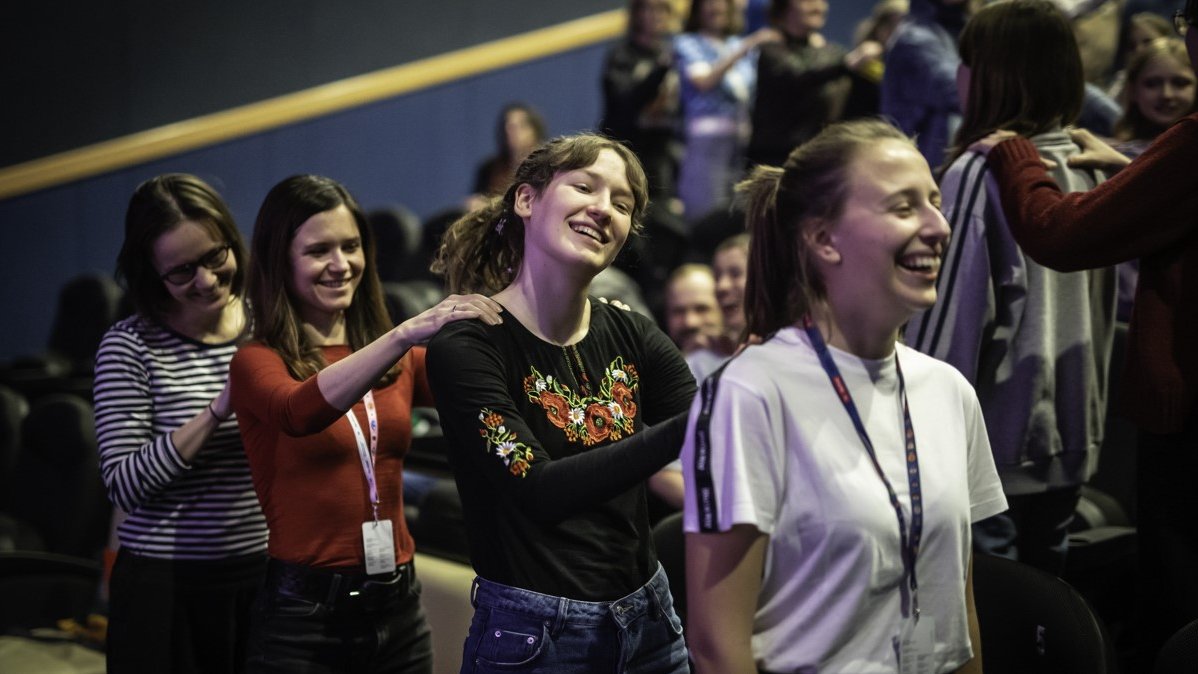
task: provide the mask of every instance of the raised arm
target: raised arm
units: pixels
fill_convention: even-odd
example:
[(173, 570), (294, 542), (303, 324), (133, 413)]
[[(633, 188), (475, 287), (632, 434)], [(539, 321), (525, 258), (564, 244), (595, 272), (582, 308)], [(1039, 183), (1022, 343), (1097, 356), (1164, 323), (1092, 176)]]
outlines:
[[(106, 334), (98, 350), (94, 384), (94, 399), (101, 472), (110, 500), (125, 512), (132, 512), (155, 497), (190, 468), (190, 464), (203, 446), (229, 414), (226, 390), (213, 401), (203, 400), (204, 406), (179, 427), (169, 432), (156, 433), (154, 429), (154, 403), (149, 374), (143, 361), (144, 347), (134, 333), (115, 329)], [(224, 362), (211, 371), (212, 380), (223, 382), (228, 379)]]
[(1034, 146), (1022, 137), (1001, 142), (990, 151), (988, 160), (998, 184), (1004, 210), (1014, 236), (1022, 248), (1039, 263), (1063, 272), (1105, 266), (1163, 251), (1194, 234), (1198, 227), (1198, 174), (1193, 165), (1193, 157), (1198, 156), (1198, 114), (1187, 116), (1159, 137), (1148, 150), (1116, 175), (1088, 192), (1063, 194), (1040, 162)]

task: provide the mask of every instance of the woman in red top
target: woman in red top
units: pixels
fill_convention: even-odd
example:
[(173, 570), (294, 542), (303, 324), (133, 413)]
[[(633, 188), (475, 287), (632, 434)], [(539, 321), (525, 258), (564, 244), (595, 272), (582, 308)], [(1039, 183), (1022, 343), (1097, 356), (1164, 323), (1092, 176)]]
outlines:
[(269, 192), (258, 214), (253, 239), (249, 288), (254, 320), (254, 341), (241, 349), (231, 363), (231, 392), (256, 490), (270, 528), (268, 576), (256, 606), (250, 641), (248, 671), (431, 672), (431, 643), (411, 562), (414, 546), (402, 516), (402, 459), (410, 444), (412, 406), (432, 404), (425, 378), (423, 349), (411, 349), (451, 321), (475, 317), (491, 324), (500, 322), (498, 304), (481, 296), (455, 296), (394, 328), (389, 327), (375, 266), (372, 234), (360, 208), (342, 185), (324, 177), (305, 175), (285, 179)]

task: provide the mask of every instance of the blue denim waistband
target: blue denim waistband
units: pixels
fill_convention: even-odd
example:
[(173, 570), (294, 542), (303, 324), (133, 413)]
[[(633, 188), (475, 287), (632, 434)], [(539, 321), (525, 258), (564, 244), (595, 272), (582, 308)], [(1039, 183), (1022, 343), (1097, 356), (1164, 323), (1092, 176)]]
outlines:
[(664, 606), (672, 605), (668, 580), (665, 571), (659, 564), (658, 570), (648, 582), (637, 590), (617, 600), (606, 602), (590, 602), (543, 594), (486, 580), (476, 576), (472, 589), (472, 602), (476, 608), (480, 606), (535, 616), (559, 627), (564, 624), (600, 624), (610, 618), (622, 627), (626, 627), (630, 622), (652, 611), (662, 612)]

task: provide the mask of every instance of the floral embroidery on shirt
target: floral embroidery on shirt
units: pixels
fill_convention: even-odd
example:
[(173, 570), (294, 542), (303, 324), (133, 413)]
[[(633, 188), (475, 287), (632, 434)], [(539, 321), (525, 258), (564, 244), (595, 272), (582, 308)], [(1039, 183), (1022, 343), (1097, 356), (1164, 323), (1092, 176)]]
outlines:
[(512, 475), (519, 477), (524, 477), (528, 470), (533, 457), (532, 449), (528, 446), (517, 441), (516, 433), (507, 429), (502, 416), (484, 408), (479, 415), (479, 419), (483, 424), (484, 428), (480, 430), (480, 435), (486, 439), (491, 450), (502, 459)]
[(552, 375), (543, 375), (534, 367), (530, 367), (531, 374), (524, 378), (523, 385), (530, 401), (540, 404), (551, 424), (563, 430), (568, 440), (590, 446), (606, 440), (617, 440), (636, 431), (634, 422), (637, 412), (635, 397), (639, 384), (639, 376), (633, 363), (625, 364), (622, 357), (617, 357), (605, 370), (597, 396), (580, 396)]

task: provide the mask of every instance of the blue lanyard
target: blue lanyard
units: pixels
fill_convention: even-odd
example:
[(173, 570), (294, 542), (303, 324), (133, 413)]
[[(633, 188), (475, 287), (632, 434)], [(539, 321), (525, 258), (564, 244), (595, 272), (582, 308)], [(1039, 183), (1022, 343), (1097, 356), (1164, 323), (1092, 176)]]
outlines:
[(903, 611), (904, 616), (912, 615), (917, 622), (919, 617), (918, 590), (916, 574), (916, 561), (922, 536), (923, 514), (916, 443), (905, 388), (905, 383), (896, 352), (895, 361), (904, 421), (905, 451), (911, 503), (912, 519), (909, 534), (898, 496), (882, 469), (873, 446), (849, 391), (818, 329), (808, 315), (803, 318), (803, 326), (832, 385), (853, 424), (878, 476), (884, 484), (898, 521), (905, 574), (908, 578), (910, 590), (910, 608), (904, 600)]

